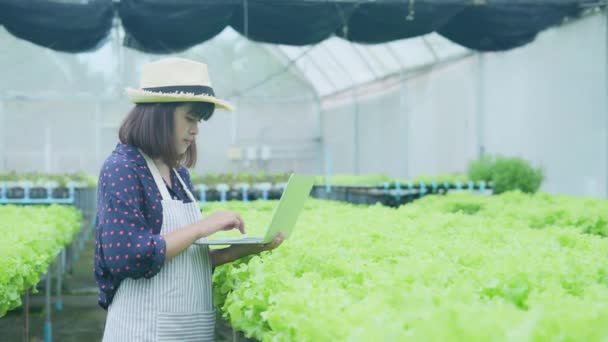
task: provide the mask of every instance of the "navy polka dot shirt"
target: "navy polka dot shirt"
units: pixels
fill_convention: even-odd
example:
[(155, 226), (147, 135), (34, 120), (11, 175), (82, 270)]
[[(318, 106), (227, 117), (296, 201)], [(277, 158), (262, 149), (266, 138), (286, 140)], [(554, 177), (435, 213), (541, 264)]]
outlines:
[[(105, 161), (100, 172), (97, 193), (96, 242), (94, 262), (94, 272), (100, 295), (98, 301), (102, 308), (107, 309), (111, 302), (122, 280), (126, 278), (150, 278), (156, 275), (162, 267), (165, 259), (166, 243), (160, 234), (163, 217), (162, 216), (161, 195), (143, 156), (134, 146), (119, 143), (113, 152)], [(174, 172), (171, 172), (171, 188), (167, 187), (173, 199), (181, 200), (185, 203), (191, 202)], [(179, 166), (178, 172), (191, 192), (195, 194), (188, 171), (185, 167)]]

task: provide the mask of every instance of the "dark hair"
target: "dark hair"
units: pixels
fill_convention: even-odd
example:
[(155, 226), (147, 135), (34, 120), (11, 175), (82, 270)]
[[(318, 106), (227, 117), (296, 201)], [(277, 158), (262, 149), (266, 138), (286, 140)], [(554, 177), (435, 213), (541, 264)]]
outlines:
[(178, 155), (174, 140), (174, 115), (175, 109), (181, 105), (188, 104), (192, 105), (192, 112), (200, 119), (208, 120), (211, 116), (215, 108), (215, 104), (204, 102), (167, 102), (165, 103), (145, 103), (137, 104), (129, 113), (121, 125), (119, 132), (119, 139), (121, 143), (128, 144), (139, 148), (150, 157), (154, 159), (161, 158), (169, 167), (174, 168), (181, 164), (189, 168), (193, 167), (196, 163), (197, 150), (195, 141), (193, 141), (184, 154)]

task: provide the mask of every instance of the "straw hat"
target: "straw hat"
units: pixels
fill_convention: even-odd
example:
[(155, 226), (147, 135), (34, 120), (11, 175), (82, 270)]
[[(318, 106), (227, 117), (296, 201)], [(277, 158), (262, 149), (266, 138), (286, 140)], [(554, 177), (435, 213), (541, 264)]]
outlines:
[(132, 102), (137, 103), (180, 102), (205, 102), (214, 103), (217, 107), (230, 111), (234, 110), (233, 106), (226, 101), (215, 97), (209, 76), (206, 64), (182, 58), (171, 57), (145, 64), (141, 69), (140, 89), (126, 88), (127, 95)]

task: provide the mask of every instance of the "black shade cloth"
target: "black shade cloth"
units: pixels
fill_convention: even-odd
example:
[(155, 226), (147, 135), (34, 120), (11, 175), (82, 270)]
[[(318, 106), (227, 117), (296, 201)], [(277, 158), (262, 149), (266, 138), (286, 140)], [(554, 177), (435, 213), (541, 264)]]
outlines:
[(111, 0), (92, 0), (85, 4), (60, 2), (44, 0), (0, 0), (0, 22), (12, 35), (36, 44), (60, 51), (71, 52), (80, 52), (94, 49), (102, 44), (111, 30), (114, 13)]
[(221, 32), (228, 24), (235, 9), (236, 1), (227, 0), (223, 1), (145, 0), (122, 0), (117, 7), (126, 35), (126, 44), (139, 50), (151, 53), (166, 53), (184, 50), (212, 38)]
[(512, 0), (494, 1), (492, 6), (475, 6), (464, 9), (438, 30), (440, 34), (454, 42), (471, 49), (485, 51), (500, 51), (519, 47), (532, 42), (538, 33), (548, 27), (559, 24), (566, 17), (579, 15), (579, 5), (573, 1), (559, 1), (551, 4), (533, 3), (528, 3), (524, 5), (514, 5)]
[(82, 3), (47, 0), (0, 0), (0, 24), (15, 36), (58, 51), (77, 52), (91, 50), (100, 46), (109, 34), (114, 17), (118, 16), (126, 32), (125, 45), (148, 53), (170, 53), (182, 51), (212, 38), (228, 26), (255, 41), (278, 44), (297, 45), (315, 44), (335, 35), (354, 42), (374, 44), (423, 35), (432, 32), (437, 32), (452, 41), (473, 50), (484, 51), (508, 50), (531, 42), (541, 30), (561, 23), (565, 18), (578, 16), (584, 8), (594, 4), (597, 0), (367, 0), (122, 0), (115, 3), (110, 0), (92, 0)]
[(433, 32), (442, 27), (453, 17), (467, 7), (464, 1), (443, 1), (439, 2), (421, 1), (407, 2), (381, 1), (365, 4), (361, 4), (349, 19), (347, 26), (336, 31), (336, 35), (354, 42), (363, 43), (380, 43), (423, 35)]
[[(251, 39), (257, 41), (270, 43), (292, 45), (306, 45), (318, 43), (330, 37), (336, 29), (345, 25), (355, 6), (351, 3), (341, 3), (329, 1), (319, 2), (313, 2), (289, 0), (284, 1), (272, 0), (260, 0), (256, 1), (248, 1), (246, 9), (249, 17), (245, 18), (245, 6), (237, 6), (233, 19), (230, 24), (237, 31)], [(247, 32), (245, 32), (245, 22), (247, 22)]]

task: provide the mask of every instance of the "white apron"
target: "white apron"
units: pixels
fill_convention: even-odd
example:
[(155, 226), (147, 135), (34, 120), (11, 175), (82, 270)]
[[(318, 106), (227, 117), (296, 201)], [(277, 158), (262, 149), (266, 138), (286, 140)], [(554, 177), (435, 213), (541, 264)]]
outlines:
[[(145, 341), (214, 341), (215, 315), (212, 296), (212, 266), (207, 245), (191, 245), (180, 254), (165, 262), (158, 274), (149, 279), (142, 278), (136, 279), (128, 278), (122, 281), (109, 307), (103, 339), (104, 342), (124, 341), (132, 342)], [(177, 171), (173, 170), (192, 202), (186, 204), (181, 201), (172, 199), (164, 183), (156, 166), (148, 156), (142, 153), (152, 174), (162, 197), (163, 222), (160, 234), (164, 235), (203, 219), (198, 204)]]

